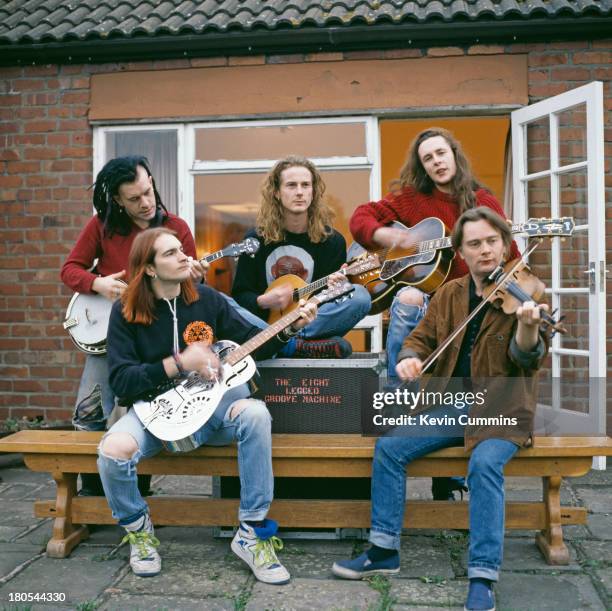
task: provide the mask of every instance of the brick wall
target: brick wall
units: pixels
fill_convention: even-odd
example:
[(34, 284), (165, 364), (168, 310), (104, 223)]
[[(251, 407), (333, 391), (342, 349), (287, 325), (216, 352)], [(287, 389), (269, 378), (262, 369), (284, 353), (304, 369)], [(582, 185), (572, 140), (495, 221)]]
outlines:
[[(534, 102), (597, 79), (605, 82), (606, 210), (608, 262), (612, 260), (612, 126), (612, 40), (604, 41), (502, 46), (453, 47), (401, 50), (237, 58), (210, 58), (156, 62), (152, 61), (118, 64), (16, 67), (0, 68), (0, 197), (2, 209), (0, 242), (0, 418), (42, 415), (48, 419), (64, 419), (70, 416), (84, 356), (75, 349), (61, 325), (70, 293), (59, 281), (59, 267), (91, 213), (92, 131), (87, 120), (90, 74), (115, 71), (156, 70), (156, 78), (161, 78), (163, 69), (211, 66), (241, 66), (265, 63), (290, 63), (369, 59), (434, 57), (470, 54), (528, 53), (530, 101)], [(608, 338), (612, 338), (612, 294), (608, 294)], [(612, 355), (612, 339), (608, 339), (608, 352)]]

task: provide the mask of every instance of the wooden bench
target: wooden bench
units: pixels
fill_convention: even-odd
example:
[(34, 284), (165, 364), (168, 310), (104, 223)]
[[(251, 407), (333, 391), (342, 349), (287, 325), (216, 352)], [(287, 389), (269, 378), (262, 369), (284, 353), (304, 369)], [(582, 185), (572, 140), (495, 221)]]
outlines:
[[(26, 465), (34, 471), (49, 472), (58, 485), (55, 501), (35, 501), (35, 516), (41, 518), (54, 517), (53, 535), (47, 546), (48, 556), (65, 558), (77, 544), (88, 536), (87, 524), (110, 524), (115, 523), (104, 497), (75, 497), (77, 473), (96, 473), (96, 450), (102, 433), (64, 431), (22, 431), (0, 440), (0, 452), (22, 452)], [(520, 450), (505, 469), (507, 476), (537, 476), (543, 479), (543, 493), (541, 502), (508, 502), (506, 506), (506, 529), (539, 529), (535, 541), (549, 564), (568, 564), (568, 550), (563, 540), (562, 525), (585, 524), (587, 509), (582, 507), (562, 507), (560, 503), (560, 487), (563, 476), (582, 476), (590, 470), (593, 456), (612, 456), (612, 439), (605, 437), (539, 437), (532, 448)], [(374, 440), (356, 435), (320, 435), (274, 434), (273, 439), (274, 475), (280, 477), (370, 477)], [(297, 528), (368, 528), (370, 524), (370, 502), (361, 500), (291, 500), (274, 500), (270, 514), (281, 526)], [(147, 498), (153, 522), (160, 525), (228, 526), (237, 524), (238, 500), (181, 496), (152, 496)], [(139, 473), (181, 475), (237, 476), (236, 446), (214, 447), (207, 446), (186, 454), (162, 453), (139, 464)], [(468, 502), (409, 501), (403, 526), (412, 528), (468, 529)], [(437, 476), (466, 475), (468, 456), (462, 448), (450, 448), (435, 452), (411, 464), (408, 470), (410, 476)]]

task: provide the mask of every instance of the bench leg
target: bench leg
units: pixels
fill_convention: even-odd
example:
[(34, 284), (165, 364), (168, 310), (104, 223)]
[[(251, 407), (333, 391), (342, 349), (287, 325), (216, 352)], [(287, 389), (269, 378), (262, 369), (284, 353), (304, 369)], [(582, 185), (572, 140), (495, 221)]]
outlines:
[(47, 556), (57, 558), (64, 558), (83, 540), (88, 539), (89, 533), (86, 526), (75, 526), (72, 522), (72, 499), (76, 494), (76, 484), (77, 474), (71, 473), (52, 473), (53, 477), (56, 483), (57, 489), (55, 508), (56, 516), (53, 525), (52, 537), (47, 544)]
[(546, 514), (547, 528), (539, 532), (536, 536), (536, 544), (544, 556), (548, 564), (555, 565), (565, 565), (569, 564), (569, 552), (563, 540), (561, 520), (560, 495), (560, 488), (562, 480), (561, 476), (552, 476), (548, 477), (543, 477), (543, 498)]

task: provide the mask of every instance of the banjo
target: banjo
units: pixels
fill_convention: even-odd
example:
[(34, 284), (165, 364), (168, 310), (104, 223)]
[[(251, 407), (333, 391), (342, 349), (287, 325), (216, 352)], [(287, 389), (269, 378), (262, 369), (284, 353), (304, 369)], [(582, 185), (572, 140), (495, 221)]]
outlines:
[[(230, 340), (221, 340), (212, 345), (211, 349), (218, 355), (221, 365), (219, 379), (207, 380), (194, 371), (186, 378), (174, 380), (172, 388), (163, 392), (150, 401), (136, 401), (133, 406), (138, 417), (148, 431), (163, 442), (166, 447), (174, 451), (189, 451), (196, 448), (199, 443), (192, 437), (211, 417), (226, 391), (248, 382), (256, 372), (256, 365), (250, 354), (300, 317), (299, 310), (295, 309), (250, 339), (241, 346)], [(351, 284), (346, 283), (327, 289), (308, 299), (308, 303), (320, 304), (340, 297), (354, 290)]]
[[(70, 300), (63, 325), (70, 335), (77, 348), (86, 353), (96, 355), (106, 354), (106, 340), (110, 315), (114, 302), (99, 294), (88, 294), (76, 292)], [(260, 246), (258, 239), (248, 238), (241, 242), (232, 244), (199, 260), (210, 263), (224, 257), (237, 257), (244, 253), (254, 257)]]

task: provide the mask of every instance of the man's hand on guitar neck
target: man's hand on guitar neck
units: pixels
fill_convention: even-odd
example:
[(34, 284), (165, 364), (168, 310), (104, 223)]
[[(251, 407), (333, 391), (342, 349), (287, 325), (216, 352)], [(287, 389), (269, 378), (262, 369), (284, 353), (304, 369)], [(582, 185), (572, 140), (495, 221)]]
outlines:
[(119, 298), (127, 286), (121, 279), (125, 277), (127, 271), (124, 270), (107, 276), (96, 277), (92, 285), (92, 290), (110, 300), (113, 301)]
[[(333, 288), (333, 287), (345, 284), (347, 281), (346, 275), (341, 271), (338, 271), (333, 273), (328, 276), (327, 285), (328, 287)], [(341, 270), (349, 266), (346, 263), (342, 265)]]
[(196, 283), (202, 281), (206, 282), (206, 275), (209, 267), (209, 263), (203, 258), (199, 260), (189, 257), (188, 259), (190, 266), (191, 279)]
[(291, 303), (293, 296), (293, 287), (289, 284), (282, 284), (265, 293), (257, 298), (257, 303), (260, 308), (265, 309), (283, 310)]

